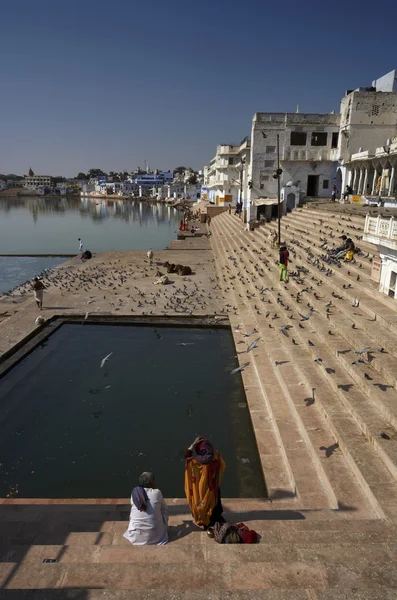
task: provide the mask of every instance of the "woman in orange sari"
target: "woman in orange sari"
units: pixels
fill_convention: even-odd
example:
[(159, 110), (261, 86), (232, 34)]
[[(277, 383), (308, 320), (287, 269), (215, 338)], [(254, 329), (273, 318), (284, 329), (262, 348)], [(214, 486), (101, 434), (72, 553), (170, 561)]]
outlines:
[(199, 526), (203, 526), (205, 530), (212, 526), (217, 522), (226, 522), (222, 516), (223, 511), (220, 494), (220, 484), (226, 465), (219, 452), (215, 450), (211, 442), (203, 437), (197, 437), (193, 443), (188, 449), (185, 455), (185, 494), (195, 522)]

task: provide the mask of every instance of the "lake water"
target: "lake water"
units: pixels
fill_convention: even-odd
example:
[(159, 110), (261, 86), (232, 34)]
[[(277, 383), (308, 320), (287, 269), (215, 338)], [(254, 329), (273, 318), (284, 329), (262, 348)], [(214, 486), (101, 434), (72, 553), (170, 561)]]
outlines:
[(50, 269), (64, 262), (67, 259), (60, 257), (0, 257), (0, 294), (6, 293), (21, 284), (39, 274), (45, 269)]
[[(197, 434), (208, 436), (220, 451), (227, 465), (221, 488), (224, 497), (265, 497), (265, 484), (240, 374), (231, 376), (230, 371), (237, 366), (235, 346), (230, 331), (213, 329), (101, 325), (65, 324), (0, 380), (0, 496), (5, 496), (18, 486), (19, 497), (128, 497), (141, 471), (153, 471), (159, 486), (167, 497), (184, 497), (184, 453)], [(101, 359), (113, 352), (102, 369)]]
[(164, 249), (176, 237), (180, 219), (180, 212), (163, 204), (151, 204), (134, 200), (84, 199), (80, 198), (51, 199), (27, 197), (13, 198), (0, 197), (0, 254), (69, 254), (77, 253), (79, 248), (78, 237), (83, 240), (84, 246), (94, 252), (118, 250)]

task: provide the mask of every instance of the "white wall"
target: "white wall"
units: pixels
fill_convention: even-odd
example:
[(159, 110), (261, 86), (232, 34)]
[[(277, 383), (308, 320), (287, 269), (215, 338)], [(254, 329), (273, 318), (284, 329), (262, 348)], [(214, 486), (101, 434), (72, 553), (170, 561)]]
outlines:
[(372, 82), (372, 86), (376, 88), (376, 91), (385, 92), (397, 92), (397, 79), (396, 70), (394, 70)]
[(368, 150), (370, 154), (374, 154), (377, 147), (383, 146), (388, 138), (394, 137), (397, 133), (397, 93), (355, 91), (341, 99), (341, 129), (347, 132), (345, 135), (342, 131), (339, 137), (339, 154), (345, 162), (349, 160), (350, 156), (360, 151), (360, 148)]
[(380, 281), (379, 287), (379, 291), (388, 296), (389, 290), (389, 285), (392, 272), (397, 273), (397, 251), (392, 249), (386, 248), (382, 245), (380, 255), (382, 261)]

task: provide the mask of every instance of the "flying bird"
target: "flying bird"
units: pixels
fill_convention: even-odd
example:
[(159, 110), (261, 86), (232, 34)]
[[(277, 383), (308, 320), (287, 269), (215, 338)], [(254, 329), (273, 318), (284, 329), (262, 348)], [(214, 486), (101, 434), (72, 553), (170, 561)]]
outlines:
[(111, 353), (110, 353), (102, 359), (100, 366), (100, 368), (104, 368), (102, 367), (104, 366), (106, 362), (110, 357), (113, 353), (112, 351)]
[(358, 351), (355, 351), (355, 354), (360, 355), (362, 355), (366, 353), (367, 351), (368, 353), (369, 348), (367, 347), (368, 348), (364, 348)]
[(305, 321), (309, 319), (312, 313), (312, 308), (306, 316), (305, 316), (300, 313), (299, 313), (301, 317), (300, 321)]
[(257, 333), (257, 330), (254, 328), (249, 334), (245, 333), (242, 335), (245, 337), (250, 337), (255, 333)]
[(249, 345), (247, 349), (247, 353), (251, 351), (252, 350), (257, 347), (258, 343), (261, 338), (258, 338)]
[(247, 362), (231, 371), (231, 375), (235, 374), (244, 370), (244, 369), (251, 363)]

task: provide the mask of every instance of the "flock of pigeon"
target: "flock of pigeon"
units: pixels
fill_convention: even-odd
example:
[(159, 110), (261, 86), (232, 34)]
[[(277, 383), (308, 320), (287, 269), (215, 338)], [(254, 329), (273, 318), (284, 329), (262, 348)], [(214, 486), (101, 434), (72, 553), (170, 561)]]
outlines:
[[(267, 321), (267, 327), (281, 333), (294, 347), (306, 343), (314, 355), (312, 360), (330, 376), (335, 375), (335, 369), (327, 365), (325, 357), (314, 354), (316, 343), (306, 337), (309, 333), (315, 336), (319, 318), (323, 320), (322, 326), (327, 325), (324, 319), (328, 320), (339, 313), (334, 300), (349, 302), (354, 310), (360, 307), (360, 300), (358, 296), (349, 299), (354, 292), (358, 294), (349, 266), (340, 261), (328, 262), (328, 251), (333, 247), (332, 238), (338, 244), (338, 235), (349, 229), (360, 231), (359, 227), (352, 225), (348, 217), (342, 217), (334, 230), (320, 221), (321, 234), (328, 230), (328, 237), (322, 239), (318, 248), (327, 253), (323, 255), (313, 251), (316, 242), (310, 239), (308, 231), (300, 230), (300, 240), (293, 238), (288, 241), (288, 248), (292, 262), (289, 276), (294, 281), (294, 285), (287, 284), (280, 287), (274, 282), (273, 286), (269, 285), (277, 272), (274, 265), (278, 265), (277, 250), (271, 250), (269, 246), (260, 246), (259, 239), (265, 244), (263, 237), (257, 238), (257, 244), (248, 241), (239, 247), (237, 239), (229, 238), (228, 264), (223, 267), (222, 280), (224, 291), (229, 294), (229, 304), (225, 304), (234, 315), (239, 315), (237, 304), (249, 304), (253, 315), (258, 323), (263, 338), (266, 337), (263, 328)], [(363, 348), (347, 348), (348, 343), (328, 322), (328, 327), (323, 331), (346, 348), (337, 352), (343, 354), (351, 353), (354, 360), (350, 363), (355, 367), (364, 365), (364, 379), (371, 382), (376, 372), (371, 369), (371, 363), (376, 357), (376, 353), (384, 354), (384, 347), (373, 346), (374, 342)], [(333, 277), (338, 270), (344, 268), (348, 276), (352, 276), (352, 283), (341, 286), (346, 290), (346, 298), (337, 292), (335, 286), (329, 297), (324, 285), (324, 277)], [(260, 336), (241, 354), (251, 352), (261, 340)], [(250, 362), (245, 362), (231, 373), (239, 373), (249, 366)], [(252, 333), (245, 333), (239, 329), (235, 330), (236, 334), (248, 336), (259, 331), (255, 328)], [(316, 310), (320, 306), (314, 301), (325, 301), (321, 311)], [(358, 254), (371, 261), (369, 255), (358, 250)], [(298, 332), (302, 329), (307, 329), (303, 337)], [(312, 272), (317, 270), (322, 274), (318, 277)], [(351, 329), (357, 330), (356, 324), (352, 322)], [(316, 313), (316, 323), (310, 323)], [(362, 269), (360, 261), (355, 267)], [(356, 239), (360, 240), (362, 236), (357, 233)], [(360, 282), (359, 275), (353, 278)], [(292, 331), (297, 331), (295, 337)]]

